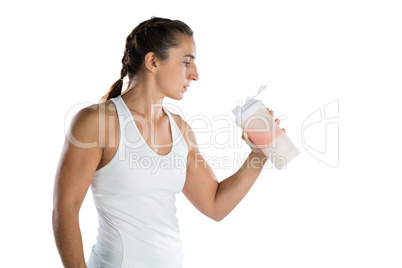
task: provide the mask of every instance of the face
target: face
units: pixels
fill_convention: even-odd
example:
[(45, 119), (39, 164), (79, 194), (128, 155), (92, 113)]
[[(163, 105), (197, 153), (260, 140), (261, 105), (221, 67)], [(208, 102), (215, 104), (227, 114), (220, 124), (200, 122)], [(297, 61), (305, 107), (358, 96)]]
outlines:
[(195, 62), (196, 52), (196, 46), (193, 37), (185, 35), (181, 35), (180, 38), (179, 46), (177, 47), (170, 48), (169, 52), (169, 56), (166, 60), (157, 62), (157, 66), (155, 76), (156, 84), (159, 92), (164, 96), (174, 99), (179, 100), (183, 98), (183, 94), (187, 91), (192, 81), (198, 81), (198, 74)]

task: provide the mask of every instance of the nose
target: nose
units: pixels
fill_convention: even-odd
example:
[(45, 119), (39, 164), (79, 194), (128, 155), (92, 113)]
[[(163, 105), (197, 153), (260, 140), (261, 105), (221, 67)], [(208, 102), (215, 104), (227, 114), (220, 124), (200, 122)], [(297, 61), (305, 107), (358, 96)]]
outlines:
[(199, 78), (197, 68), (195, 64), (192, 66), (194, 66), (193, 71), (192, 69), (189, 75), (189, 79), (195, 81), (197, 81)]

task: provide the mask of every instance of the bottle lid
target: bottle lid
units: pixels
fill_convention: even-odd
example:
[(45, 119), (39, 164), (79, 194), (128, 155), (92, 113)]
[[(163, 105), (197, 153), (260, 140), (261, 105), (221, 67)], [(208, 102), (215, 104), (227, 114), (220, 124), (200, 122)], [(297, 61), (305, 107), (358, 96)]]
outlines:
[(259, 109), (262, 107), (264, 107), (264, 103), (260, 100), (253, 99), (249, 99), (242, 107), (238, 106), (233, 110), (232, 111), (232, 112), (235, 116), (235, 122), (239, 127), (244, 122), (253, 114)]
[(256, 99), (260, 93), (264, 91), (264, 90), (266, 86), (265, 84), (264, 86), (260, 87), (256, 95), (251, 97), (249, 95), (246, 99), (246, 100), (245, 104), (241, 107), (239, 104), (235, 109), (231, 110), (235, 117), (235, 122), (239, 127), (244, 122), (253, 114), (260, 108), (265, 106), (265, 104), (260, 100)]

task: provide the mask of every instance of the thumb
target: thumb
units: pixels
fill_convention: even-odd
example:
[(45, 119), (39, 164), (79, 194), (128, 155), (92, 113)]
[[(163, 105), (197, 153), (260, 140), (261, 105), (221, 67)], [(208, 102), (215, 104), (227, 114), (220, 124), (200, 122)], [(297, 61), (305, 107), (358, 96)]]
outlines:
[(259, 151), (259, 149), (257, 145), (250, 139), (246, 131), (243, 131), (242, 138), (251, 148), (254, 151)]

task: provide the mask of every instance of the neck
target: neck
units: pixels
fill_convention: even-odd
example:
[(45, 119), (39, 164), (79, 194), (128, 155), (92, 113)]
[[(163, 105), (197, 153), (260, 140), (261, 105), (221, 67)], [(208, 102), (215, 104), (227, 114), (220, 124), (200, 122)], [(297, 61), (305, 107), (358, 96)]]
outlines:
[(133, 112), (143, 117), (152, 122), (156, 121), (162, 118), (164, 114), (162, 107), (164, 96), (157, 92), (156, 87), (153, 82), (140, 81), (136, 81), (136, 83), (130, 83), (129, 89), (121, 96), (129, 109)]

